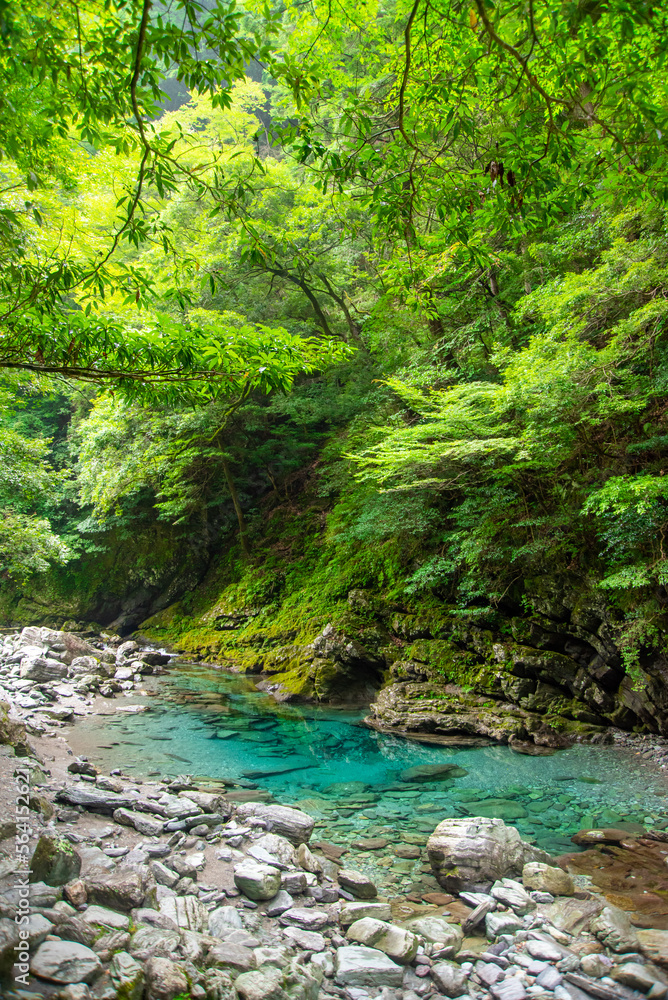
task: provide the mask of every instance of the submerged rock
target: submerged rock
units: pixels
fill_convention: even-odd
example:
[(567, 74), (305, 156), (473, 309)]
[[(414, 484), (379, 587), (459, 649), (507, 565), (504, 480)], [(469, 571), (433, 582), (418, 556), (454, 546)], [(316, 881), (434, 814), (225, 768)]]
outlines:
[(463, 768), (453, 763), (441, 763), (443, 764), (423, 765), (418, 765), (407, 769), (401, 772), (399, 776), (400, 780), (406, 782), (415, 782), (442, 781), (457, 777), (465, 777), (469, 772)]
[(668, 967), (668, 930), (650, 929), (638, 929), (636, 933), (642, 953), (650, 960), (665, 967)]

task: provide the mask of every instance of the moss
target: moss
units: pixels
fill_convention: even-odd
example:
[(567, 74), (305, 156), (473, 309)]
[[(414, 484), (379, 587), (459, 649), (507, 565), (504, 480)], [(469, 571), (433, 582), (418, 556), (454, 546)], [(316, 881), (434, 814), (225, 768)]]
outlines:
[(480, 683), (481, 674), (486, 672), (479, 655), (468, 650), (462, 650), (451, 641), (443, 639), (422, 639), (411, 644), (405, 651), (405, 658), (415, 660), (428, 666), (430, 675), (467, 687)]
[(0, 701), (0, 745), (6, 745), (11, 746), (14, 750), (16, 755), (21, 757), (28, 756), (30, 752), (30, 747), (28, 743), (26, 730), (24, 724), (20, 722), (9, 719), (10, 706), (5, 702)]

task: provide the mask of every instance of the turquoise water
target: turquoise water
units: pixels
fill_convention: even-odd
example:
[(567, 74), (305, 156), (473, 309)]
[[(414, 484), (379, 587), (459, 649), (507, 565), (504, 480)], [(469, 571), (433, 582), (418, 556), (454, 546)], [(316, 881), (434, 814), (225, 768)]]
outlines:
[[(574, 849), (569, 838), (582, 827), (633, 824), (668, 826), (667, 779), (641, 766), (640, 757), (615, 746), (577, 746), (548, 757), (524, 757), (503, 746), (454, 749), (422, 744), (377, 733), (361, 725), (362, 714), (314, 706), (277, 705), (271, 697), (256, 690), (251, 680), (200, 664), (174, 663), (166, 675), (156, 680), (157, 694), (133, 699), (149, 706), (149, 712), (136, 715), (121, 714), (80, 722), (69, 738), (77, 753), (84, 753), (107, 770), (120, 766), (128, 773), (140, 777), (185, 774), (220, 779), (270, 791), (281, 802), (299, 805), (317, 818), (316, 836), (340, 842), (397, 831), (423, 839), (445, 816), (497, 814), (519, 829), (523, 836), (555, 854)], [(416, 765), (453, 762), (469, 773), (445, 782), (412, 783), (401, 780), (401, 771)], [(410, 879), (409, 864), (404, 861), (405, 872), (396, 877)]]

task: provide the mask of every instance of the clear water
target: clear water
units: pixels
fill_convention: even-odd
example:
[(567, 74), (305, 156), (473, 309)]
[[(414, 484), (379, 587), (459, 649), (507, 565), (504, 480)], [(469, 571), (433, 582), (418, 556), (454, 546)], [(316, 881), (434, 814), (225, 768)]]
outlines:
[[(363, 714), (315, 706), (277, 705), (271, 697), (257, 690), (251, 680), (205, 665), (176, 662), (157, 682), (157, 695), (132, 699), (149, 705), (150, 711), (135, 716), (122, 713), (80, 722), (69, 738), (76, 752), (84, 753), (107, 769), (121, 766), (126, 772), (141, 777), (184, 774), (239, 781), (242, 785), (269, 790), (278, 801), (298, 805), (316, 817), (318, 837), (348, 843), (356, 838), (400, 833), (424, 839), (445, 816), (496, 814), (518, 828), (523, 836), (556, 855), (574, 849), (569, 837), (584, 827), (635, 823), (668, 826), (668, 779), (643, 766), (640, 756), (616, 746), (577, 746), (547, 757), (523, 756), (503, 746), (454, 749), (422, 744), (373, 732), (361, 724)], [(410, 766), (454, 762), (469, 774), (444, 782), (413, 783), (400, 780), (400, 773)], [(408, 883), (410, 864), (395, 877)], [(331, 788), (335, 783), (359, 783), (348, 788)]]

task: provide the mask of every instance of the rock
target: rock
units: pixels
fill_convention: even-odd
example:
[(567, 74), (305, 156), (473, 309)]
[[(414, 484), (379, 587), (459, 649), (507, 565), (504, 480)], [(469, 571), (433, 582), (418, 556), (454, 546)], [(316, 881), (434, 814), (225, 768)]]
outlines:
[(352, 847), (356, 848), (363, 851), (371, 851), (382, 850), (388, 845), (389, 841), (383, 837), (375, 837), (371, 838), (364, 838), (356, 840), (352, 842)]
[(112, 930), (105, 933), (96, 939), (92, 946), (94, 950), (103, 963), (109, 962), (115, 953), (128, 950), (131, 942), (131, 936), (129, 932)]
[(267, 915), (271, 917), (279, 916), (293, 906), (294, 901), (291, 895), (286, 891), (281, 889), (276, 895), (269, 900), (266, 909)]
[(170, 819), (182, 819), (194, 816), (203, 816), (202, 808), (194, 802), (186, 798), (182, 798), (165, 792), (156, 803), (160, 810), (160, 814)]
[(442, 961), (437, 963), (431, 967), (431, 976), (436, 985), (441, 993), (450, 998), (456, 998), (466, 994), (466, 984), (468, 980), (468, 976), (459, 966), (452, 962), (446, 961)]
[(589, 976), (593, 978), (599, 978), (609, 975), (612, 965), (612, 960), (605, 955), (597, 954), (588, 954), (581, 957), (580, 962), (583, 971)]
[(281, 923), (289, 923), (296, 924), (308, 930), (318, 930), (327, 925), (330, 921), (329, 913), (327, 911), (304, 907), (292, 907), (284, 912), (280, 918)]
[(240, 1000), (285, 1000), (286, 995), (281, 986), (283, 976), (280, 969), (265, 966), (261, 971), (257, 970), (243, 973), (236, 978), (234, 986)]
[[(133, 921), (137, 926), (142, 925), (174, 931), (178, 929), (174, 921), (165, 914), (161, 913), (157, 910), (150, 907), (141, 907), (133, 911)], [(158, 900), (158, 905), (162, 900), (165, 896), (161, 896)], [(172, 899), (172, 893), (168, 894)]]
[(382, 952), (372, 948), (357, 946), (345, 946), (339, 948), (336, 953), (335, 966), (335, 977), (337, 984), (347, 987), (401, 987), (403, 979), (403, 968), (395, 963)]
[(496, 1000), (525, 1000), (527, 995), (524, 985), (520, 979), (516, 977), (511, 977), (493, 985), (490, 990)]
[(640, 942), (636, 930), (632, 926), (626, 913), (615, 906), (606, 906), (596, 918), (591, 922), (590, 929), (601, 942), (606, 947), (615, 952), (631, 952), (639, 950)]
[(300, 867), (306, 871), (316, 875), (321, 874), (323, 870), (321, 862), (314, 856), (305, 844), (300, 844), (297, 853), (297, 860)]
[(516, 931), (522, 929), (524, 925), (523, 920), (510, 911), (505, 912), (494, 912), (486, 914), (485, 923), (487, 935), (490, 940), (493, 940), (502, 934), (512, 934)]
[(642, 953), (653, 962), (668, 968), (668, 930), (650, 929), (637, 929), (636, 934)]
[(122, 951), (115, 954), (112, 959), (109, 970), (111, 981), (120, 1000), (141, 1000), (144, 987), (144, 973), (140, 964), (127, 952)]
[(53, 923), (42, 915), (38, 913), (31, 913), (29, 920), (29, 942), (31, 950), (35, 948), (52, 932), (53, 927)]
[(193, 931), (185, 930), (181, 932), (181, 951), (186, 959), (196, 965), (201, 965), (205, 958), (213, 941), (208, 935)]
[(122, 825), (134, 827), (139, 832), (145, 836), (159, 836), (164, 831), (164, 822), (154, 817), (123, 808), (119, 808), (113, 811), (113, 817), (114, 821)]
[(452, 818), (445, 820), (439, 824), (427, 842), (429, 860), (438, 881), (446, 889), (457, 892), (465, 888), (483, 887), (508, 875), (519, 874), (529, 861), (549, 861), (549, 856), (523, 841), (515, 828), (507, 826), (502, 820), (481, 818), (469, 819)]
[(88, 923), (118, 930), (128, 930), (130, 921), (127, 915), (96, 905), (86, 907), (87, 908), (80, 918)]
[(201, 902), (192, 895), (169, 897), (161, 900), (159, 906), (159, 912), (170, 919), (182, 930), (188, 930), (202, 933), (209, 925), (209, 912)]
[(443, 917), (426, 915), (428, 916), (414, 918), (403, 922), (404, 926), (412, 932), (420, 935), (430, 942), (439, 944), (440, 947), (453, 949), (453, 954), (457, 953), (461, 948), (463, 940), (463, 932), (458, 925), (449, 923)]
[(89, 903), (95, 903), (122, 912), (129, 912), (133, 909), (142, 906), (148, 887), (148, 879), (147, 870), (139, 867), (127, 868), (119, 868), (107, 874), (99, 874), (93, 873), (86, 878), (86, 890)]
[(305, 930), (300, 927), (294, 927), (290, 926), (285, 928), (284, 935), (288, 942), (293, 946), (306, 951), (321, 952), (325, 949), (327, 943), (325, 938), (320, 934), (314, 931)]
[(67, 665), (58, 660), (53, 659), (43, 656), (38, 656), (34, 657), (27, 657), (22, 660), (20, 668), (20, 675), (22, 679), (32, 680), (38, 683), (46, 683), (59, 680), (67, 675), (68, 671)]
[(168, 958), (179, 953), (180, 935), (177, 930), (166, 930), (162, 928), (151, 926), (145, 926), (139, 928), (132, 937), (129, 950), (132, 956), (139, 962), (144, 962), (151, 957), (155, 956)]
[(481, 817), (496, 818), (506, 821), (510, 821), (525, 818), (528, 816), (527, 810), (518, 802), (505, 799), (487, 799), (482, 801), (467, 803), (467, 809), (477, 818)]
[(244, 861), (235, 866), (234, 873), (234, 880), (238, 890), (251, 899), (257, 901), (271, 899), (276, 895), (281, 886), (281, 875), (278, 870), (268, 865)]
[(418, 860), (421, 856), (421, 849), (417, 845), (401, 844), (395, 847), (393, 852), (395, 856), (401, 859), (412, 860)]
[(59, 991), (58, 996), (59, 1000), (90, 1000), (91, 994), (88, 986), (84, 983), (79, 983), (77, 984), (69, 984)]
[(208, 813), (219, 814), (228, 819), (232, 811), (232, 805), (223, 795), (215, 793), (192, 790), (189, 789), (179, 793), (179, 797), (187, 799), (195, 804)]
[(572, 898), (560, 898), (550, 905), (541, 906), (539, 912), (546, 919), (555, 927), (570, 934), (577, 934), (581, 931), (588, 928), (591, 920), (599, 914), (603, 908), (603, 903), (595, 898), (580, 900)]
[(499, 981), (504, 975), (503, 968), (494, 962), (478, 961), (475, 966), (475, 972), (485, 987), (489, 987)]
[(290, 871), (281, 873), (281, 888), (289, 894), (296, 895), (304, 893), (308, 887), (307, 874), (301, 871)]
[(90, 847), (78, 846), (77, 851), (82, 860), (82, 868), (81, 872), (82, 876), (87, 877), (95, 868), (100, 868), (111, 871), (116, 867), (115, 861), (109, 857), (98, 847)]
[(158, 884), (173, 888), (179, 880), (179, 875), (164, 865), (160, 861), (154, 860), (149, 863), (149, 870)]
[(536, 985), (548, 990), (552, 991), (563, 982), (563, 976), (559, 973), (557, 969), (552, 966), (549, 966), (536, 976)]
[(526, 944), (526, 951), (533, 958), (540, 961), (553, 962), (559, 962), (563, 956), (562, 951), (554, 944), (549, 941), (541, 940), (529, 940)]
[(522, 916), (536, 909), (536, 904), (520, 884), (512, 879), (504, 878), (492, 886), (491, 893), (492, 897), (506, 907), (510, 907), (517, 915)]
[(269, 831), (284, 837), (295, 846), (309, 841), (315, 822), (311, 816), (299, 810), (284, 806), (257, 802), (240, 803), (237, 809), (237, 818), (242, 819), (252, 816), (263, 821)]
[(62, 984), (75, 983), (92, 983), (102, 970), (102, 965), (97, 955), (90, 948), (70, 940), (65, 941), (45, 941), (39, 946), (30, 963), (30, 970), (33, 975), (48, 981)]
[(572, 877), (560, 868), (539, 862), (531, 862), (522, 869), (522, 882), (526, 889), (551, 893), (554, 896), (572, 896), (576, 890)]
[(90, 674), (97, 674), (100, 668), (100, 661), (94, 656), (85, 655), (73, 658), (69, 666), (69, 676), (84, 676)]
[(94, 786), (81, 784), (77, 785), (67, 786), (56, 794), (56, 801), (72, 805), (77, 805), (95, 811), (111, 814), (118, 808), (131, 808), (134, 801), (132, 797), (115, 793)]
[(19, 944), (19, 936), (17, 923), (14, 919), (0, 918), (0, 983), (4, 977), (9, 975), (16, 958), (15, 946)]
[(247, 947), (227, 942), (211, 946), (206, 962), (210, 966), (227, 966), (240, 972), (246, 972), (256, 967), (256, 961), (253, 951)]
[(359, 899), (371, 899), (377, 897), (377, 889), (369, 877), (362, 873), (351, 869), (341, 869), (338, 873), (338, 881), (342, 888), (343, 888)]
[(383, 935), (377, 940), (374, 947), (383, 952), (394, 961), (402, 965), (411, 963), (416, 956), (420, 942), (418, 937), (410, 931), (394, 924), (390, 924)]
[(339, 916), (339, 921), (341, 926), (345, 927), (357, 920), (364, 917), (373, 917), (380, 921), (390, 922), (392, 918), (392, 913), (390, 905), (385, 903), (357, 902), (347, 902), (342, 907)]
[(399, 780), (406, 782), (426, 782), (447, 780), (457, 777), (463, 777), (467, 775), (468, 771), (461, 767), (453, 763), (442, 763), (444, 764), (424, 765), (418, 765), (402, 771), (399, 775)]
[(197, 868), (187, 856), (176, 855), (172, 858), (170, 858), (168, 863), (173, 870), (177, 873), (179, 877), (191, 878), (196, 881), (197, 875)]
[[(262, 864), (268, 864), (284, 872), (287, 866), (278, 859), (263, 848), (253, 844), (248, 848), (247, 857), (251, 858), (256, 861)], [(300, 846), (305, 847), (305, 845)]]
[(30, 863), (31, 873), (30, 882), (42, 882), (52, 886), (59, 886), (64, 885), (79, 876), (82, 864), (81, 857), (77, 854), (69, 841), (47, 834), (42, 834), (38, 841)]
[(145, 966), (146, 986), (146, 1000), (172, 1000), (181, 994), (187, 995), (189, 992), (188, 981), (181, 967), (174, 962), (166, 958), (154, 956), (147, 961)]
[(612, 828), (605, 828), (603, 829), (589, 829), (581, 830), (571, 837), (572, 842), (580, 846), (587, 846), (603, 844), (614, 844), (629, 839), (629, 833), (627, 830)]
[(372, 947), (385, 933), (390, 924), (371, 917), (363, 917), (353, 922), (348, 928), (346, 932), (346, 937), (351, 941)]
[(76, 774), (86, 775), (90, 777), (96, 777), (98, 773), (97, 768), (90, 762), (86, 760), (76, 760), (70, 764), (67, 769), (69, 773)]
[(215, 937), (222, 937), (231, 929), (242, 929), (243, 925), (239, 911), (235, 908), (227, 905), (219, 907), (208, 914), (208, 930), (209, 934)]
[(664, 993), (668, 985), (653, 973), (649, 967), (635, 962), (628, 962), (614, 967), (610, 974), (613, 979), (625, 986), (643, 993), (646, 993), (656, 985), (663, 986)]
[(116, 651), (116, 660), (119, 661), (130, 657), (140, 649), (139, 644), (133, 640), (127, 640), (119, 645)]
[(264, 850), (274, 857), (282, 864), (288, 866), (295, 866), (297, 863), (297, 853), (293, 845), (284, 837), (274, 833), (269, 833), (260, 837), (254, 842), (254, 846)]

